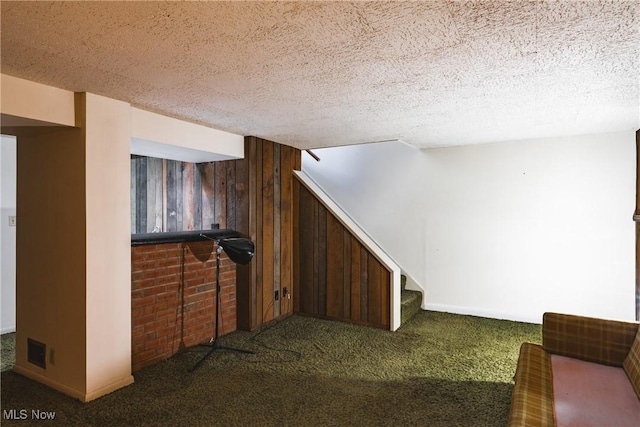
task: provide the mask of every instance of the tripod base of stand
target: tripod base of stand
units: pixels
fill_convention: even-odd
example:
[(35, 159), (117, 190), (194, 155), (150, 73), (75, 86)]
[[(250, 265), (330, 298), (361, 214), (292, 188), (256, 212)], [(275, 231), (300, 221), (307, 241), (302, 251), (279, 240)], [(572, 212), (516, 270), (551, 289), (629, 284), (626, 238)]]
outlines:
[(248, 263), (252, 256), (255, 248), (252, 242), (246, 239), (238, 239), (240, 243), (231, 244), (229, 240), (214, 240), (218, 246), (216, 250), (216, 299), (214, 320), (215, 328), (215, 334), (209, 344), (202, 344), (201, 346), (211, 347), (209, 351), (188, 371), (192, 372), (204, 362), (214, 351), (219, 350), (233, 351), (242, 353), (255, 354), (255, 351), (234, 348), (220, 345), (219, 340), (219, 315), (221, 303), (220, 294), (221, 294), (220, 279), (220, 256), (223, 250), (223, 246), (227, 246), (230, 251), (228, 254), (232, 261), (243, 264)]
[(202, 344), (199, 346), (205, 347), (209, 347), (210, 349), (193, 367), (189, 369), (189, 372), (192, 372), (200, 366), (211, 354), (217, 350), (233, 351), (236, 352), (250, 354), (256, 354), (256, 352), (254, 351), (236, 348), (220, 345), (218, 339), (209, 344)]

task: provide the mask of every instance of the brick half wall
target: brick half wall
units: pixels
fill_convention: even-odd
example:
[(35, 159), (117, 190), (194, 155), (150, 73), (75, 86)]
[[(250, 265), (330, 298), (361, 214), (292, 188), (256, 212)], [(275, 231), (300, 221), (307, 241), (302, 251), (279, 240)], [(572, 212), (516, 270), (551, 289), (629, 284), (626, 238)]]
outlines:
[[(213, 242), (196, 242), (192, 243), (170, 243), (154, 245), (136, 246), (131, 248), (132, 272), (132, 372), (171, 357), (182, 349), (206, 342), (215, 335), (214, 321), (216, 298), (216, 256)], [(221, 307), (219, 319), (220, 336), (236, 330), (236, 266), (223, 251), (221, 255), (220, 282), (221, 290)]]

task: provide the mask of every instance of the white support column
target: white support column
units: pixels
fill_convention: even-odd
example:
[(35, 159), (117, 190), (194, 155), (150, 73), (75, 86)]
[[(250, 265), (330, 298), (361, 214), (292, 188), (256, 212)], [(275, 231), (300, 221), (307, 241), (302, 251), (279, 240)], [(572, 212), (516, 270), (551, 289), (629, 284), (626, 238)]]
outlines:
[(86, 159), (86, 339), (86, 389), (85, 400), (91, 400), (133, 382), (131, 373), (131, 301), (130, 224), (130, 144), (131, 122), (129, 104), (92, 94), (77, 94), (76, 97), (84, 98), (85, 115), (84, 120)]

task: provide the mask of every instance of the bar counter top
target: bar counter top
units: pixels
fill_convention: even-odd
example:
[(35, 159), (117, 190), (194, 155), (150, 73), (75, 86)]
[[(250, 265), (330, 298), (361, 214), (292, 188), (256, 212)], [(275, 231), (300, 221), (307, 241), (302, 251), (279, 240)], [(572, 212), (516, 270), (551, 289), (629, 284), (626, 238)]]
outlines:
[(241, 237), (240, 233), (231, 229), (216, 229), (212, 230), (198, 230), (174, 232), (140, 233), (131, 234), (131, 246), (154, 245), (158, 244), (171, 243), (192, 242), (228, 238)]

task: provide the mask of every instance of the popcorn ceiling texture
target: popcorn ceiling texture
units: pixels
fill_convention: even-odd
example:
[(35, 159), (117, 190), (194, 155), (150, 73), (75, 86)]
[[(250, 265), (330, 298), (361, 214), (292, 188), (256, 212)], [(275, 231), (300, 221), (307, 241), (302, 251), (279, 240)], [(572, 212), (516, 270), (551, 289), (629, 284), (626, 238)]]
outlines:
[(129, 102), (137, 107), (243, 135), (253, 135), (303, 149), (398, 139), (422, 148), (557, 136), (637, 130), (640, 126), (640, 0), (629, 1), (500, 1), (328, 2), (1, 2), (1, 72), (73, 91), (86, 91)]

